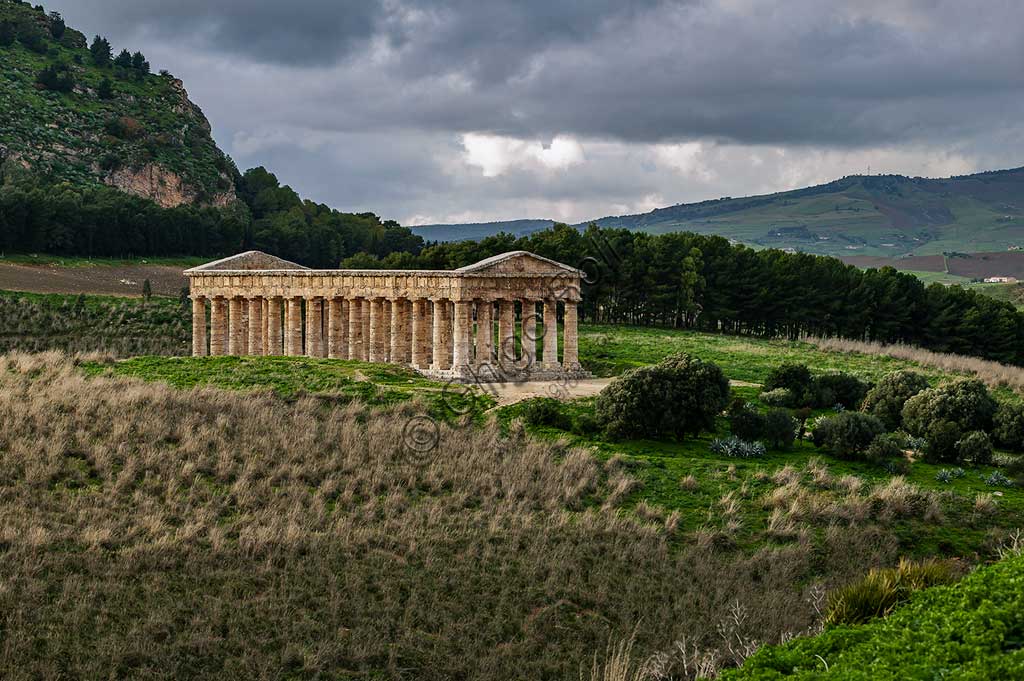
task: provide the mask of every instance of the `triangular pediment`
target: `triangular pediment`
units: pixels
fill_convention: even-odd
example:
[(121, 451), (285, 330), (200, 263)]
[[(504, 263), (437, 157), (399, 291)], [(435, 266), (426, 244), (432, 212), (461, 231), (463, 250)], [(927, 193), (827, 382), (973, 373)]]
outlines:
[(186, 273), (195, 272), (228, 271), (282, 270), (305, 270), (310, 269), (296, 263), (259, 251), (248, 251), (186, 270)]
[(525, 251), (514, 251), (490, 257), (455, 271), (470, 274), (482, 274), (486, 273), (501, 274), (527, 274), (578, 273), (577, 269), (542, 256)]

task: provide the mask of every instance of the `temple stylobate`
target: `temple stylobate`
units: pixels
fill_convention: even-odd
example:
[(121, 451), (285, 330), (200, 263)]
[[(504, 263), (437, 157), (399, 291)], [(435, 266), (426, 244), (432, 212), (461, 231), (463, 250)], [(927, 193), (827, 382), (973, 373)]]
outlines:
[(456, 270), (313, 270), (255, 250), (186, 270), (193, 304), (193, 355), (280, 355), (322, 357), (393, 363), (409, 366), (429, 376), (466, 380), (505, 380), (508, 376), (538, 378), (584, 375), (578, 361), (577, 308), (580, 298), (580, 270), (525, 251), (505, 253)]

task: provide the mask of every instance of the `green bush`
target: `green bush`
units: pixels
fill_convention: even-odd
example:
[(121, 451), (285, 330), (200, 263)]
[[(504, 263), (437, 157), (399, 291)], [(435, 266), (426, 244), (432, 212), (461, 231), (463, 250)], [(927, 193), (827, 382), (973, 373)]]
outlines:
[(865, 397), (869, 388), (868, 384), (851, 374), (837, 372), (820, 375), (814, 379), (814, 386), (815, 404), (819, 407), (831, 407), (837, 404), (842, 405), (844, 408), (854, 410), (859, 408)]
[(722, 681), (761, 680), (786, 678), (795, 681), (873, 681), (877, 679), (1024, 679), (1024, 653), (1021, 646), (1023, 629), (1021, 615), (1024, 610), (1024, 556), (1016, 556), (977, 570), (955, 584), (929, 588), (917, 594), (909, 604), (897, 608), (886, 618), (873, 620), (865, 624), (833, 626), (817, 636), (797, 638), (781, 646), (765, 646), (745, 661), (741, 668), (725, 670), (718, 678)]
[(927, 439), (927, 456), (931, 461), (958, 461), (957, 444), (969, 431), (990, 431), (997, 406), (984, 384), (975, 379), (958, 379), (922, 391), (907, 401), (902, 412), (903, 425), (910, 434)]
[(766, 426), (766, 416), (745, 402), (740, 402), (729, 409), (728, 418), (731, 434), (741, 439), (750, 441), (759, 440), (764, 437)]
[(993, 427), (992, 434), (995, 441), (1002, 447), (1011, 451), (1020, 452), (1024, 451), (1024, 404), (1013, 404), (1004, 402), (999, 404), (993, 419)]
[(897, 568), (873, 569), (863, 578), (829, 594), (825, 620), (826, 626), (862, 623), (874, 618), (887, 616), (897, 605), (908, 600), (911, 593), (927, 587), (953, 582), (955, 576), (948, 563), (932, 559), (921, 562), (913, 562), (903, 559)]
[(814, 381), (810, 371), (806, 365), (787, 363), (774, 368), (769, 372), (763, 388), (766, 393), (782, 388), (789, 390), (794, 398), (794, 406), (806, 406), (812, 398)]
[(573, 418), (571, 432), (577, 435), (590, 437), (598, 433), (601, 429), (597, 419), (591, 414), (587, 413), (583, 413), (577, 415)]
[(993, 448), (989, 436), (981, 431), (971, 431), (955, 444), (958, 461), (978, 465), (987, 465), (992, 462), (993, 454)]
[(776, 449), (787, 449), (791, 447), (796, 437), (799, 423), (792, 415), (789, 410), (781, 408), (775, 408), (768, 410), (765, 414), (764, 438), (770, 446)]
[(929, 387), (927, 379), (922, 375), (916, 372), (905, 370), (899, 370), (886, 375), (872, 388), (868, 391), (862, 405), (862, 410), (881, 419), (888, 430), (894, 430), (902, 426), (902, 410), (908, 400)]
[(524, 403), (523, 412), (523, 417), (526, 423), (532, 426), (538, 426), (551, 427), (568, 431), (572, 428), (572, 419), (564, 412), (562, 403), (556, 399), (547, 397), (529, 399)]
[(876, 463), (882, 463), (903, 457), (906, 441), (905, 436), (895, 433), (882, 433), (875, 437), (865, 451), (865, 458), (869, 461)]
[(714, 430), (716, 416), (725, 408), (729, 397), (729, 383), (717, 365), (683, 354), (670, 357), (656, 365), (631, 369), (606, 387), (596, 399), (596, 412), (598, 421), (610, 437), (667, 438), (679, 439), (705, 431)]
[(787, 408), (796, 406), (796, 399), (792, 391), (786, 388), (778, 388), (760, 393), (760, 399), (767, 405), (775, 407), (785, 407)]
[(814, 426), (813, 439), (815, 446), (827, 449), (837, 456), (844, 458), (856, 458), (862, 455), (877, 436), (884, 432), (884, 425), (881, 420), (873, 416), (859, 412), (843, 412), (833, 416), (819, 419)]

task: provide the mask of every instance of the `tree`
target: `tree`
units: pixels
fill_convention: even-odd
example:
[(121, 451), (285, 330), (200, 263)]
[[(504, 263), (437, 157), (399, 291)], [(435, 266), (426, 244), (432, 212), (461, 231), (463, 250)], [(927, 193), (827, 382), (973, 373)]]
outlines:
[(0, 21), (0, 47), (8, 47), (14, 44), (17, 37), (14, 25), (12, 22), (4, 20), (5, 21)]
[(37, 74), (36, 81), (46, 89), (48, 90), (66, 93), (72, 91), (74, 87), (74, 77), (66, 65), (49, 65)]
[(1004, 402), (999, 404), (994, 417), (993, 434), (996, 441), (1000, 446), (1015, 452), (1024, 452), (1024, 405)]
[(132, 54), (127, 49), (123, 49), (114, 60), (115, 65), (122, 68), (132, 68), (133, 61), (132, 60)]
[(781, 388), (787, 389), (792, 393), (797, 406), (809, 405), (813, 400), (812, 390), (813, 384), (813, 379), (810, 371), (806, 365), (787, 363), (772, 369), (767, 376), (763, 389), (767, 392)]
[(597, 420), (610, 437), (674, 438), (679, 439), (708, 430), (713, 430), (715, 419), (725, 407), (729, 396), (729, 383), (717, 365), (683, 354), (669, 357), (656, 365), (637, 368), (628, 371), (604, 389), (597, 398), (596, 407)]
[(846, 411), (833, 416), (822, 418), (816, 424), (812, 433), (815, 446), (827, 449), (838, 457), (852, 459), (863, 455), (876, 437), (884, 432), (884, 426), (880, 419), (864, 413)]
[(148, 74), (150, 71), (150, 65), (141, 52), (135, 52), (131, 58), (131, 67), (144, 74)]
[(62, 38), (66, 31), (66, 25), (61, 15), (57, 12), (54, 11), (49, 13), (49, 20), (50, 32), (54, 39), (59, 40)]
[(905, 370), (900, 370), (885, 375), (867, 394), (862, 405), (862, 410), (881, 419), (888, 430), (896, 430), (902, 425), (902, 410), (908, 400), (929, 387), (928, 381), (921, 373)]
[(109, 100), (114, 99), (115, 95), (112, 82), (109, 78), (104, 77), (101, 81), (97, 89), (97, 96), (102, 100)]
[(142, 290), (142, 295), (145, 301), (149, 302), (152, 296), (152, 289), (150, 279), (146, 278), (143, 283)]
[(111, 45), (107, 39), (96, 34), (89, 48), (94, 64), (102, 68), (109, 66), (112, 60), (112, 49)]
[(990, 431), (997, 406), (984, 384), (975, 379), (958, 379), (922, 391), (907, 401), (902, 411), (903, 425), (910, 434), (927, 439), (927, 455), (931, 460), (954, 461), (958, 459), (957, 444), (962, 437), (973, 431)]

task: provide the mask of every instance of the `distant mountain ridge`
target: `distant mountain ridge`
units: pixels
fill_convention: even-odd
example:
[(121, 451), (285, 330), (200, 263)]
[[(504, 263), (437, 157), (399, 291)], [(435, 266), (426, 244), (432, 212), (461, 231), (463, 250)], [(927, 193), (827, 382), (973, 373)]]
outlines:
[(151, 200), (164, 207), (187, 205), (224, 206), (235, 202), (237, 170), (212, 139), (210, 125), (200, 108), (190, 101), (181, 81), (165, 72), (153, 75), (141, 52), (116, 54), (104, 39), (94, 52), (85, 35), (65, 25), (61, 16), (16, 0), (0, 0), (0, 182), (29, 173), (51, 183), (69, 182), (74, 185), (103, 184)]
[[(604, 227), (617, 227), (653, 233), (684, 231), (719, 235), (757, 247), (768, 247), (839, 256), (898, 256), (967, 252), (999, 251), (1024, 245), (1024, 167), (941, 179), (913, 178), (900, 175), (849, 176), (821, 185), (760, 196), (718, 199), (657, 209), (643, 214), (606, 217), (580, 223), (580, 227), (593, 222)], [(519, 235), (526, 225), (551, 225), (554, 221), (532, 220), (466, 225), (428, 225), (412, 229), (428, 240), (478, 239), (504, 230)]]

